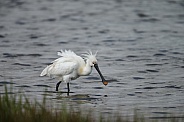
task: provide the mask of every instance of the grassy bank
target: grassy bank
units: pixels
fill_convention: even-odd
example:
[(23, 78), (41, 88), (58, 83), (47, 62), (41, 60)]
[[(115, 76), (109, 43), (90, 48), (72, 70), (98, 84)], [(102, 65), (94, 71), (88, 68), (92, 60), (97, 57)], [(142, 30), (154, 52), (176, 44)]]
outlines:
[[(12, 92), (8, 92), (7, 88), (5, 86), (5, 94), (1, 94), (0, 97), (0, 122), (94, 122), (95, 119), (93, 117), (91, 113), (83, 115), (80, 109), (79, 112), (74, 111), (71, 107), (69, 110), (67, 110), (65, 105), (61, 106), (60, 111), (55, 111), (54, 109), (46, 107), (46, 98), (43, 98), (42, 102), (40, 103), (36, 101), (34, 102), (30, 102), (24, 95), (20, 95), (18, 96), (14, 94), (8, 94)], [(133, 120), (135, 122), (144, 122), (145, 120), (143, 116), (139, 117), (138, 114), (135, 114)], [(127, 118), (123, 119), (123, 118), (118, 117), (112, 120), (116, 120), (118, 122), (128, 122)], [(180, 120), (178, 119), (172, 119), (166, 121), (173, 122), (177, 122)], [(99, 120), (100, 122), (104, 121), (102, 118), (97, 119)], [(111, 122), (110, 118), (107, 118), (106, 122), (107, 121)], [(181, 122), (183, 120), (182, 118)]]

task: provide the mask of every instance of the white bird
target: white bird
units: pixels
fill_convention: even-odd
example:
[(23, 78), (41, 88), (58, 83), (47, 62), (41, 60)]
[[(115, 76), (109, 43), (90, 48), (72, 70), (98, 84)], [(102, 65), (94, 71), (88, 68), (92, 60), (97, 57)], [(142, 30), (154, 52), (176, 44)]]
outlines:
[(73, 51), (69, 50), (64, 50), (66, 51), (61, 50), (61, 52), (58, 52), (58, 55), (61, 56), (61, 57), (53, 61), (51, 65), (49, 65), (41, 72), (40, 76), (47, 76), (57, 78), (59, 79), (59, 81), (56, 85), (56, 91), (58, 91), (58, 88), (61, 82), (63, 82), (67, 83), (68, 93), (68, 95), (70, 90), (69, 86), (69, 82), (72, 80), (74, 80), (81, 76), (84, 76), (89, 75), (92, 71), (92, 67), (95, 67), (101, 78), (104, 85), (107, 85), (108, 83), (104, 78), (100, 71), (98, 67), (97, 60), (96, 58), (97, 52), (94, 54), (90, 51), (85, 54), (82, 55), (84, 56), (83, 58), (75, 54)]

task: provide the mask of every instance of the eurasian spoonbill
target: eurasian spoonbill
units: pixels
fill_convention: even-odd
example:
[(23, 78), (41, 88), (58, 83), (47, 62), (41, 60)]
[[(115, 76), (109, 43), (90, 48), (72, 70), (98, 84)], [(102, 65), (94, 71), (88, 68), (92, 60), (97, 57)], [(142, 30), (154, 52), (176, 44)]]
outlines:
[(104, 85), (107, 85), (108, 83), (104, 78), (100, 71), (98, 66), (96, 57), (97, 53), (97, 52), (94, 54), (90, 51), (85, 54), (83, 54), (84, 57), (79, 56), (72, 51), (70, 50), (64, 50), (66, 51), (61, 50), (61, 52), (58, 52), (58, 55), (61, 56), (61, 57), (51, 62), (52, 64), (47, 66), (41, 73), (40, 76), (47, 76), (57, 78), (59, 79), (59, 81), (56, 85), (56, 91), (58, 91), (58, 88), (61, 82), (64, 81), (66, 84), (67, 82), (68, 93), (69, 95), (70, 90), (69, 86), (69, 82), (72, 80), (74, 80), (81, 76), (85, 76), (90, 74), (92, 71), (92, 67), (95, 67), (101, 78)]

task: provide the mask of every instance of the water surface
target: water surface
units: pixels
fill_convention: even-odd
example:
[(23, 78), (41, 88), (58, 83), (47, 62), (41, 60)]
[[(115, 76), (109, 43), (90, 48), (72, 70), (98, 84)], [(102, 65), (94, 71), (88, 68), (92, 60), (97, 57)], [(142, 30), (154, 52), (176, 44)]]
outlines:
[[(129, 1), (119, 0), (112, 1), (108, 0), (70, 0), (66, 1), (54, 0), (47, 0), (43, 1), (33, 0), (18, 0), (12, 2), (4, 1), (0, 3), (0, 69), (0, 93), (4, 93), (4, 85), (12, 86), (14, 94), (22, 92), (32, 99), (42, 100), (43, 95), (47, 95), (53, 106), (57, 106), (64, 102), (75, 107), (89, 108), (95, 111), (96, 114), (100, 113), (108, 116), (117, 111), (123, 116), (129, 116), (133, 115), (135, 109), (146, 116), (156, 118), (162, 117), (171, 114), (179, 118), (184, 112), (184, 14), (184, 2), (181, 0), (173, 1), (175, 0), (154, 0), (150, 1), (144, 0)], [(66, 93), (66, 84), (62, 83), (59, 88), (60, 92), (55, 92), (55, 86), (58, 81), (45, 77), (38, 77), (45, 66), (57, 57), (56, 52), (62, 49), (70, 49), (79, 54), (83, 53), (89, 49), (99, 52), (97, 57), (100, 68), (105, 78), (112, 81), (106, 86), (101, 83), (100, 78), (95, 69), (90, 76), (81, 77), (76, 80), (71, 82), (71, 92), (69, 98)]]

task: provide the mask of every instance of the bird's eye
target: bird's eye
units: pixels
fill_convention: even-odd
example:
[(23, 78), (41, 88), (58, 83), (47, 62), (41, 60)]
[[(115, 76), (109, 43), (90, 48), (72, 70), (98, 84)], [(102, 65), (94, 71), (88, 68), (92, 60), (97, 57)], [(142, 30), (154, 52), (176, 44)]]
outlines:
[(96, 62), (91, 62), (94, 64), (96, 64)]

